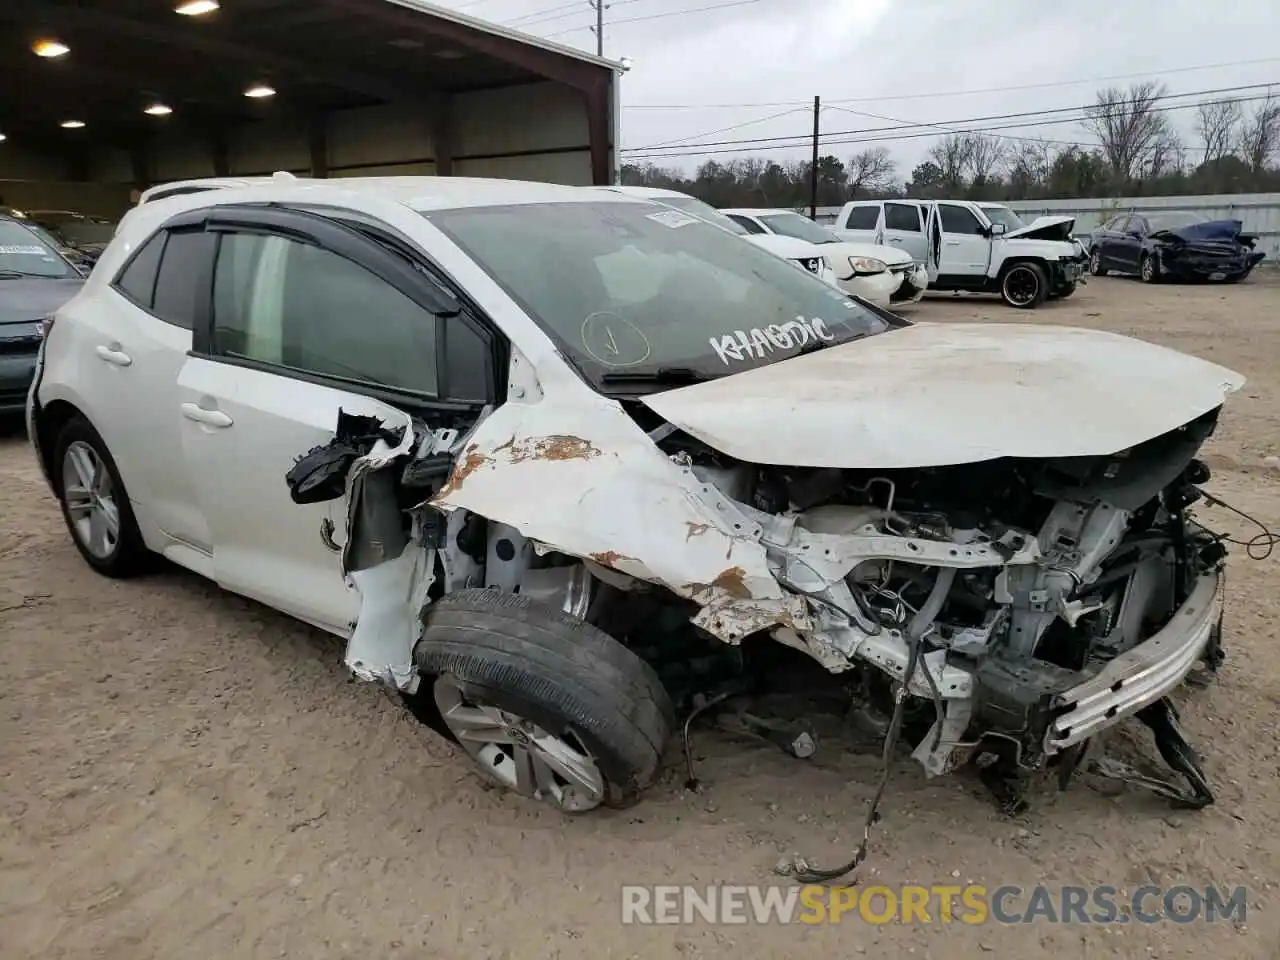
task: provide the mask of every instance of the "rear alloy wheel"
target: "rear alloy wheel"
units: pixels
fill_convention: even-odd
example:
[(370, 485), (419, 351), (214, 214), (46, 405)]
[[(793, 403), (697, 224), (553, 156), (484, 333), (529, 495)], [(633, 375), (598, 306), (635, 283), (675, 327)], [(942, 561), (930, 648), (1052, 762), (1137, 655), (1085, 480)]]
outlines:
[(76, 546), (86, 561), (97, 571), (111, 577), (128, 577), (142, 571), (149, 556), (137, 527), (129, 500), (112, 459), (102, 439), (87, 421), (77, 415), (65, 424), (57, 438), (53, 461), (56, 474), (56, 487), (66, 524)]
[(1047, 276), (1043, 267), (1033, 262), (1015, 264), (1006, 271), (1001, 283), (1001, 295), (1007, 305), (1020, 309), (1031, 309), (1037, 307), (1046, 297), (1048, 290)]
[(1091, 252), (1088, 267), (1090, 275), (1097, 277), (1106, 275), (1107, 271), (1103, 269), (1101, 254), (1099, 248), (1094, 248)]
[(631, 804), (657, 775), (664, 748), (676, 726), (674, 707), (655, 672), (645, 661), (603, 631), (552, 606), (521, 595), (469, 588), (443, 597), (428, 607), (414, 657), (422, 682), (414, 714), (465, 750), (486, 778), (521, 795), (546, 802), (565, 813), (582, 813), (601, 806), (622, 807)]
[(1145, 283), (1155, 283), (1159, 281), (1160, 277), (1159, 267), (1153, 255), (1149, 254), (1144, 254), (1140, 263), (1140, 278)]

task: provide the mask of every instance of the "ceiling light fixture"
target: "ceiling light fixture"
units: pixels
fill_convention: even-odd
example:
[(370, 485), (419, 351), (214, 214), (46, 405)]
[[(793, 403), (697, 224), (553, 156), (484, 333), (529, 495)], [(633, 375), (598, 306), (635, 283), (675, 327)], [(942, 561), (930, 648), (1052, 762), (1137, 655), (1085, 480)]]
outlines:
[(70, 48), (59, 41), (51, 39), (37, 41), (32, 47), (32, 51), (38, 56), (45, 58), (56, 58), (65, 55), (70, 52)]
[(161, 103), (155, 103), (148, 106), (144, 109), (144, 113), (153, 116), (167, 116), (173, 113), (172, 108), (165, 104)]
[(66, 120), (61, 123), (61, 127), (65, 129), (80, 129), (86, 126), (85, 122), (78, 120)]
[(244, 93), (245, 97), (257, 99), (273, 97), (276, 93), (275, 89), (268, 85), (264, 84), (255, 84), (247, 89)]
[(4, 142), (7, 139), (5, 134), (1, 133), (0, 134), (0, 142)]
[(175, 12), (181, 15), (194, 17), (209, 14), (219, 9), (219, 3), (215, 0), (189, 0), (175, 7)]

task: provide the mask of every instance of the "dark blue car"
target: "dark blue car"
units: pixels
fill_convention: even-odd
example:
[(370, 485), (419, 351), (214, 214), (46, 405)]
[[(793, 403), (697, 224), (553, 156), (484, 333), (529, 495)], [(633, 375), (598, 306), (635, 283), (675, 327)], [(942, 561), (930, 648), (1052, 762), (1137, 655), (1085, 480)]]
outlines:
[(1100, 276), (1113, 272), (1138, 275), (1144, 282), (1153, 283), (1163, 280), (1214, 281), (1237, 282), (1244, 279), (1266, 255), (1255, 250), (1256, 238), (1242, 232), (1243, 222), (1238, 220), (1204, 220), (1195, 214), (1171, 212), (1156, 214), (1128, 214), (1117, 216), (1093, 232), (1090, 238), (1090, 274)]

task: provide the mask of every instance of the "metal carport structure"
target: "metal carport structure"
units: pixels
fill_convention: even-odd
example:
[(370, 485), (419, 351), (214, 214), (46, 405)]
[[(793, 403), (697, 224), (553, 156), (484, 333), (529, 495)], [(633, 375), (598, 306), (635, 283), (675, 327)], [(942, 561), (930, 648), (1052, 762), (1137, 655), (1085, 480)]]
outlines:
[(83, 195), (83, 208), (157, 182), (203, 176), (261, 175), (281, 169), (312, 176), (407, 174), (499, 176), (585, 184), (614, 182), (621, 65), (417, 0), (223, 0), (204, 15), (182, 15), (183, 0), (2, 0), (0, 12), (0, 191), (11, 204), (71, 206), (71, 202), (21, 196), (59, 183), (58, 194)]

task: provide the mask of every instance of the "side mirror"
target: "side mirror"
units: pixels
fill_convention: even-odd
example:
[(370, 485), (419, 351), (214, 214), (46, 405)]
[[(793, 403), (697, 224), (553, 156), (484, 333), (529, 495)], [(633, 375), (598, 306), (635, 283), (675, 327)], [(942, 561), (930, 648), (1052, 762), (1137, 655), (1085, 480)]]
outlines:
[(990, 227), (990, 236), (999, 236), (1005, 234), (1007, 230), (1006, 224), (1001, 223), (993, 223)]

